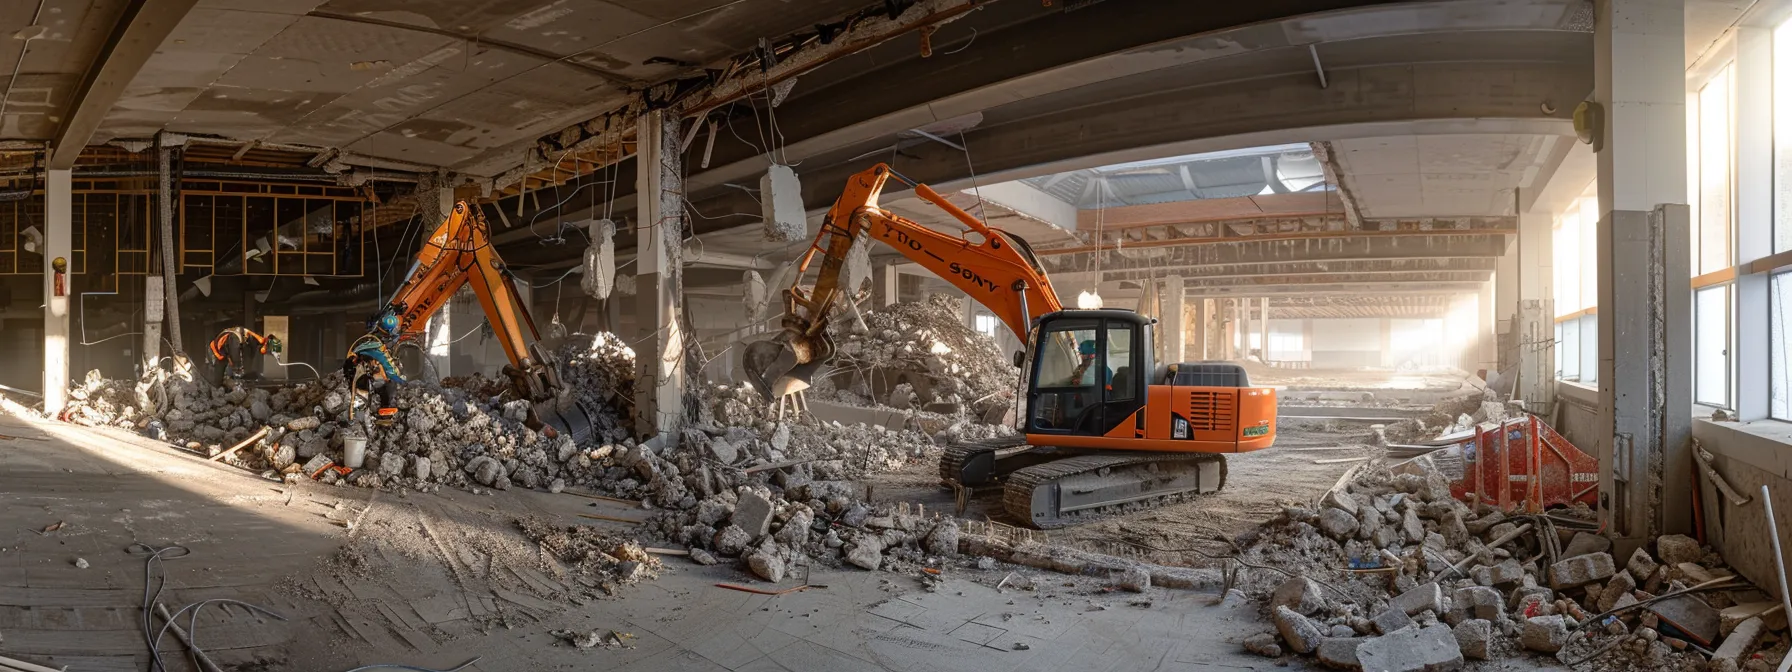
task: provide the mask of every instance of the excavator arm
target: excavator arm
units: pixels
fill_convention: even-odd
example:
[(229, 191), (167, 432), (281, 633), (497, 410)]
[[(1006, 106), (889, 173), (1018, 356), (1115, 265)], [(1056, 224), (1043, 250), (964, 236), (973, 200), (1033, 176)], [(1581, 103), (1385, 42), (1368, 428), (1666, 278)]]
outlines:
[(399, 315), (404, 337), (421, 339), (428, 320), (463, 286), (470, 284), (510, 363), (504, 370), (518, 396), (535, 403), (528, 425), (569, 433), (577, 441), (590, 432), (590, 420), (572, 403), (570, 392), (561, 383), (553, 355), (541, 345), (538, 330), (520, 296), (513, 277), (491, 243), (489, 229), (481, 213), (464, 201), (456, 203), (450, 215), (429, 235), (404, 281), (381, 312)]
[[(764, 394), (778, 398), (806, 388), (815, 372), (834, 352), (827, 334), (827, 325), (841, 295), (851, 289), (842, 287), (840, 279), (850, 247), (862, 236), (886, 245), (956, 286), (990, 310), (1024, 343), (1034, 319), (1063, 307), (1025, 241), (988, 226), (925, 185), (909, 182), (881, 163), (853, 176), (826, 216), (814, 242), (800, 260), (795, 280), (784, 292), (786, 311), (780, 335), (749, 347), (744, 362), (749, 381)], [(968, 228), (957, 236), (936, 231), (878, 207), (878, 196), (891, 177), (912, 185), (918, 196), (937, 205)], [(821, 268), (810, 292), (802, 287), (804, 277), (819, 255)]]

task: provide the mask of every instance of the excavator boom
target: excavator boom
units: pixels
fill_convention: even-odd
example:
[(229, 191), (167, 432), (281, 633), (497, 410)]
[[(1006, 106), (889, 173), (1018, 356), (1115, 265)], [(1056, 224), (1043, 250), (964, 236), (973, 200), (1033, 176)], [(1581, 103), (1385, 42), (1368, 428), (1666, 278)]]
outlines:
[(481, 213), (465, 201), (457, 202), (448, 217), (434, 229), (418, 254), (406, 278), (383, 309), (399, 316), (406, 338), (421, 339), (427, 321), (463, 286), (470, 284), (510, 363), (504, 370), (518, 396), (535, 403), (529, 425), (570, 434), (574, 440), (581, 440), (591, 432), (591, 422), (561, 383), (552, 353), (542, 346), (537, 329), (508, 269), (491, 243), (489, 229)]
[[(826, 327), (841, 295), (851, 290), (839, 284), (849, 249), (864, 236), (887, 245), (961, 289), (990, 310), (1023, 342), (1036, 317), (1063, 309), (1061, 303), (1024, 240), (993, 229), (925, 185), (909, 182), (881, 163), (853, 176), (826, 216), (814, 242), (798, 263), (797, 282), (784, 291), (786, 310), (782, 332), (773, 340), (750, 345), (744, 361), (748, 380), (765, 395), (776, 397), (808, 387), (809, 378), (832, 355), (833, 349)], [(957, 236), (936, 231), (878, 207), (878, 198), (887, 181), (893, 177), (913, 185), (918, 196), (933, 203), (966, 225), (968, 230)], [(805, 293), (799, 284), (819, 254), (821, 266), (812, 290)]]

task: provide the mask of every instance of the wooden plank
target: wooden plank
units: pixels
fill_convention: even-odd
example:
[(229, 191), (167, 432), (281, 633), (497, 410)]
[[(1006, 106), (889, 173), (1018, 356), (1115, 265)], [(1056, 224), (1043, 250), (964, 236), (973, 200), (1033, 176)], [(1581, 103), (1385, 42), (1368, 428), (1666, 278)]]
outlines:
[(502, 599), (526, 608), (546, 613), (553, 613), (559, 610), (559, 605), (541, 599), (500, 588), (493, 588), (493, 594)]

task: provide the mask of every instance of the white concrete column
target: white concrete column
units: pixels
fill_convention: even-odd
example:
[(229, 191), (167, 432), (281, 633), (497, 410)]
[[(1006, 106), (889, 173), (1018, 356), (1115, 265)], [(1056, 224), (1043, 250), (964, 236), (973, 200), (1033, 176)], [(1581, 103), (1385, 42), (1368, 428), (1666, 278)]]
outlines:
[(44, 340), (44, 361), (43, 398), (45, 415), (56, 418), (66, 405), (69, 380), (70, 330), (69, 305), (73, 278), (70, 272), (59, 273), (53, 268), (59, 261), (67, 271), (72, 271), (72, 197), (71, 170), (47, 170), (45, 198)]
[(1491, 279), (1482, 284), (1477, 295), (1476, 314), (1478, 322), (1476, 331), (1477, 369), (1486, 370), (1486, 380), (1491, 380), (1498, 368), (1496, 312), (1495, 306), (1496, 282)]
[(1543, 412), (1550, 410), (1555, 398), (1554, 372), (1555, 364), (1555, 312), (1553, 303), (1553, 217), (1551, 213), (1539, 211), (1520, 214), (1517, 251), (1518, 263), (1517, 299), (1513, 341), (1515, 345), (1518, 377), (1514, 389), (1514, 397), (1525, 400), (1531, 409)]
[(1502, 372), (1517, 368), (1517, 349), (1514, 345), (1517, 341), (1513, 333), (1516, 326), (1516, 316), (1519, 297), (1518, 293), (1519, 275), (1519, 250), (1515, 240), (1508, 240), (1507, 253), (1498, 259), (1493, 280), (1493, 309), (1495, 324), (1494, 334), (1496, 370)]
[(144, 319), (145, 319), (140, 357), (142, 369), (147, 372), (155, 366), (160, 358), (160, 354), (165, 308), (164, 279), (161, 275), (145, 274)]
[(1607, 534), (1618, 540), (1615, 557), (1626, 557), (1631, 550), (1656, 534), (1691, 532), (1690, 457), (1691, 352), (1687, 193), (1685, 7), (1681, 0), (1599, 0), (1595, 10), (1595, 101), (1604, 108), (1603, 143), (1596, 156), (1601, 217), (1597, 232), (1599, 415), (1594, 450), (1601, 463), (1600, 514)]
[(1269, 342), (1270, 337), (1269, 324), (1269, 308), (1270, 298), (1266, 296), (1260, 299), (1258, 318), (1258, 332), (1260, 340), (1260, 361), (1268, 362)]
[(657, 110), (641, 115), (637, 127), (638, 204), (637, 241), (637, 324), (644, 336), (636, 345), (638, 368), (636, 391), (636, 432), (645, 436), (659, 436), (666, 440), (675, 439), (684, 417), (684, 335), (678, 317), (678, 300), (682, 287), (682, 242), (685, 224), (678, 118)]
[(1386, 367), (1393, 367), (1399, 364), (1397, 355), (1394, 351), (1392, 335), (1392, 319), (1384, 316), (1380, 321), (1380, 338), (1381, 350), (1380, 365)]
[(1193, 348), (1191, 361), (1204, 361), (1209, 359), (1208, 341), (1212, 330), (1209, 320), (1210, 312), (1207, 299), (1196, 299), (1188, 303), (1189, 309), (1193, 311), (1191, 322), (1193, 329), (1190, 337)]
[(1158, 331), (1161, 342), (1159, 362), (1165, 364), (1182, 362), (1186, 359), (1187, 330), (1185, 316), (1186, 301), (1184, 279), (1180, 276), (1172, 276), (1165, 280), (1159, 299), (1162, 310)]
[(877, 284), (878, 290), (877, 307), (884, 308), (894, 305), (899, 302), (900, 290), (900, 276), (897, 263), (889, 263), (878, 269), (877, 274)]

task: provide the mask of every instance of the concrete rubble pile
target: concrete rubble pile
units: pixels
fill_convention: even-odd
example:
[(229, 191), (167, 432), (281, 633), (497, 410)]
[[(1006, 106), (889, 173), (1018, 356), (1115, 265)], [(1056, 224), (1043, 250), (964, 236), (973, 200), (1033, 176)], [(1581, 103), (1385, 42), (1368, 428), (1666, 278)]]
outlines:
[(963, 298), (935, 294), (923, 302), (901, 303), (865, 313), (862, 332), (857, 320), (837, 319), (828, 327), (838, 349), (829, 374), (817, 377), (816, 396), (857, 405), (874, 405), (958, 417), (974, 417), (990, 424), (1012, 424), (1007, 417), (1013, 408), (1017, 376), (1010, 354), (999, 351), (994, 339), (965, 325)]
[(1533, 654), (1554, 657), (1550, 664), (1587, 661), (1599, 670), (1769, 670), (1787, 651), (1786, 621), (1773, 597), (1736, 579), (1732, 589), (1673, 594), (1732, 575), (1718, 556), (1688, 537), (1668, 534), (1622, 558), (1615, 556), (1611, 541), (1577, 519), (1587, 512), (1557, 511), (1548, 516), (1509, 514), (1490, 506), (1466, 504), (1451, 498), (1447, 482), (1423, 457), (1391, 469), (1379, 465), (1362, 468), (1324, 496), (1316, 508), (1286, 507), (1281, 517), (1238, 538), (1241, 563), (1287, 570), (1288, 575), (1244, 569), (1239, 587), (1261, 601), (1276, 629), (1241, 642), (1247, 650), (1270, 657), (1308, 654), (1332, 669), (1406, 671), (1459, 669), (1471, 660), (1498, 660)]
[[(606, 477), (605, 465), (566, 436), (551, 439), (523, 425), (531, 404), (520, 400), (505, 401), (491, 393), (504, 388), (477, 377), (450, 381), (450, 387), (415, 381), (399, 386), (396, 398), (401, 414), (398, 424), (366, 431), (366, 405), (356, 410), (342, 374), (333, 371), (321, 379), (278, 388), (224, 387), (170, 377), (133, 382), (103, 379), (96, 370), (74, 391), (64, 419), (81, 424), (127, 428), (212, 456), (268, 430), (244, 449), (221, 459), (272, 477), (314, 477), (321, 481), (371, 487), (410, 487), (469, 486), (505, 489), (513, 485), (557, 491), (568, 485), (593, 485)], [(575, 392), (575, 402), (594, 420), (595, 441), (619, 441), (627, 435), (618, 406), (632, 386), (633, 354), (614, 336), (605, 334), (572, 339), (559, 350), (562, 377)], [(367, 436), (364, 465), (351, 471), (330, 468), (345, 463), (344, 438)]]

